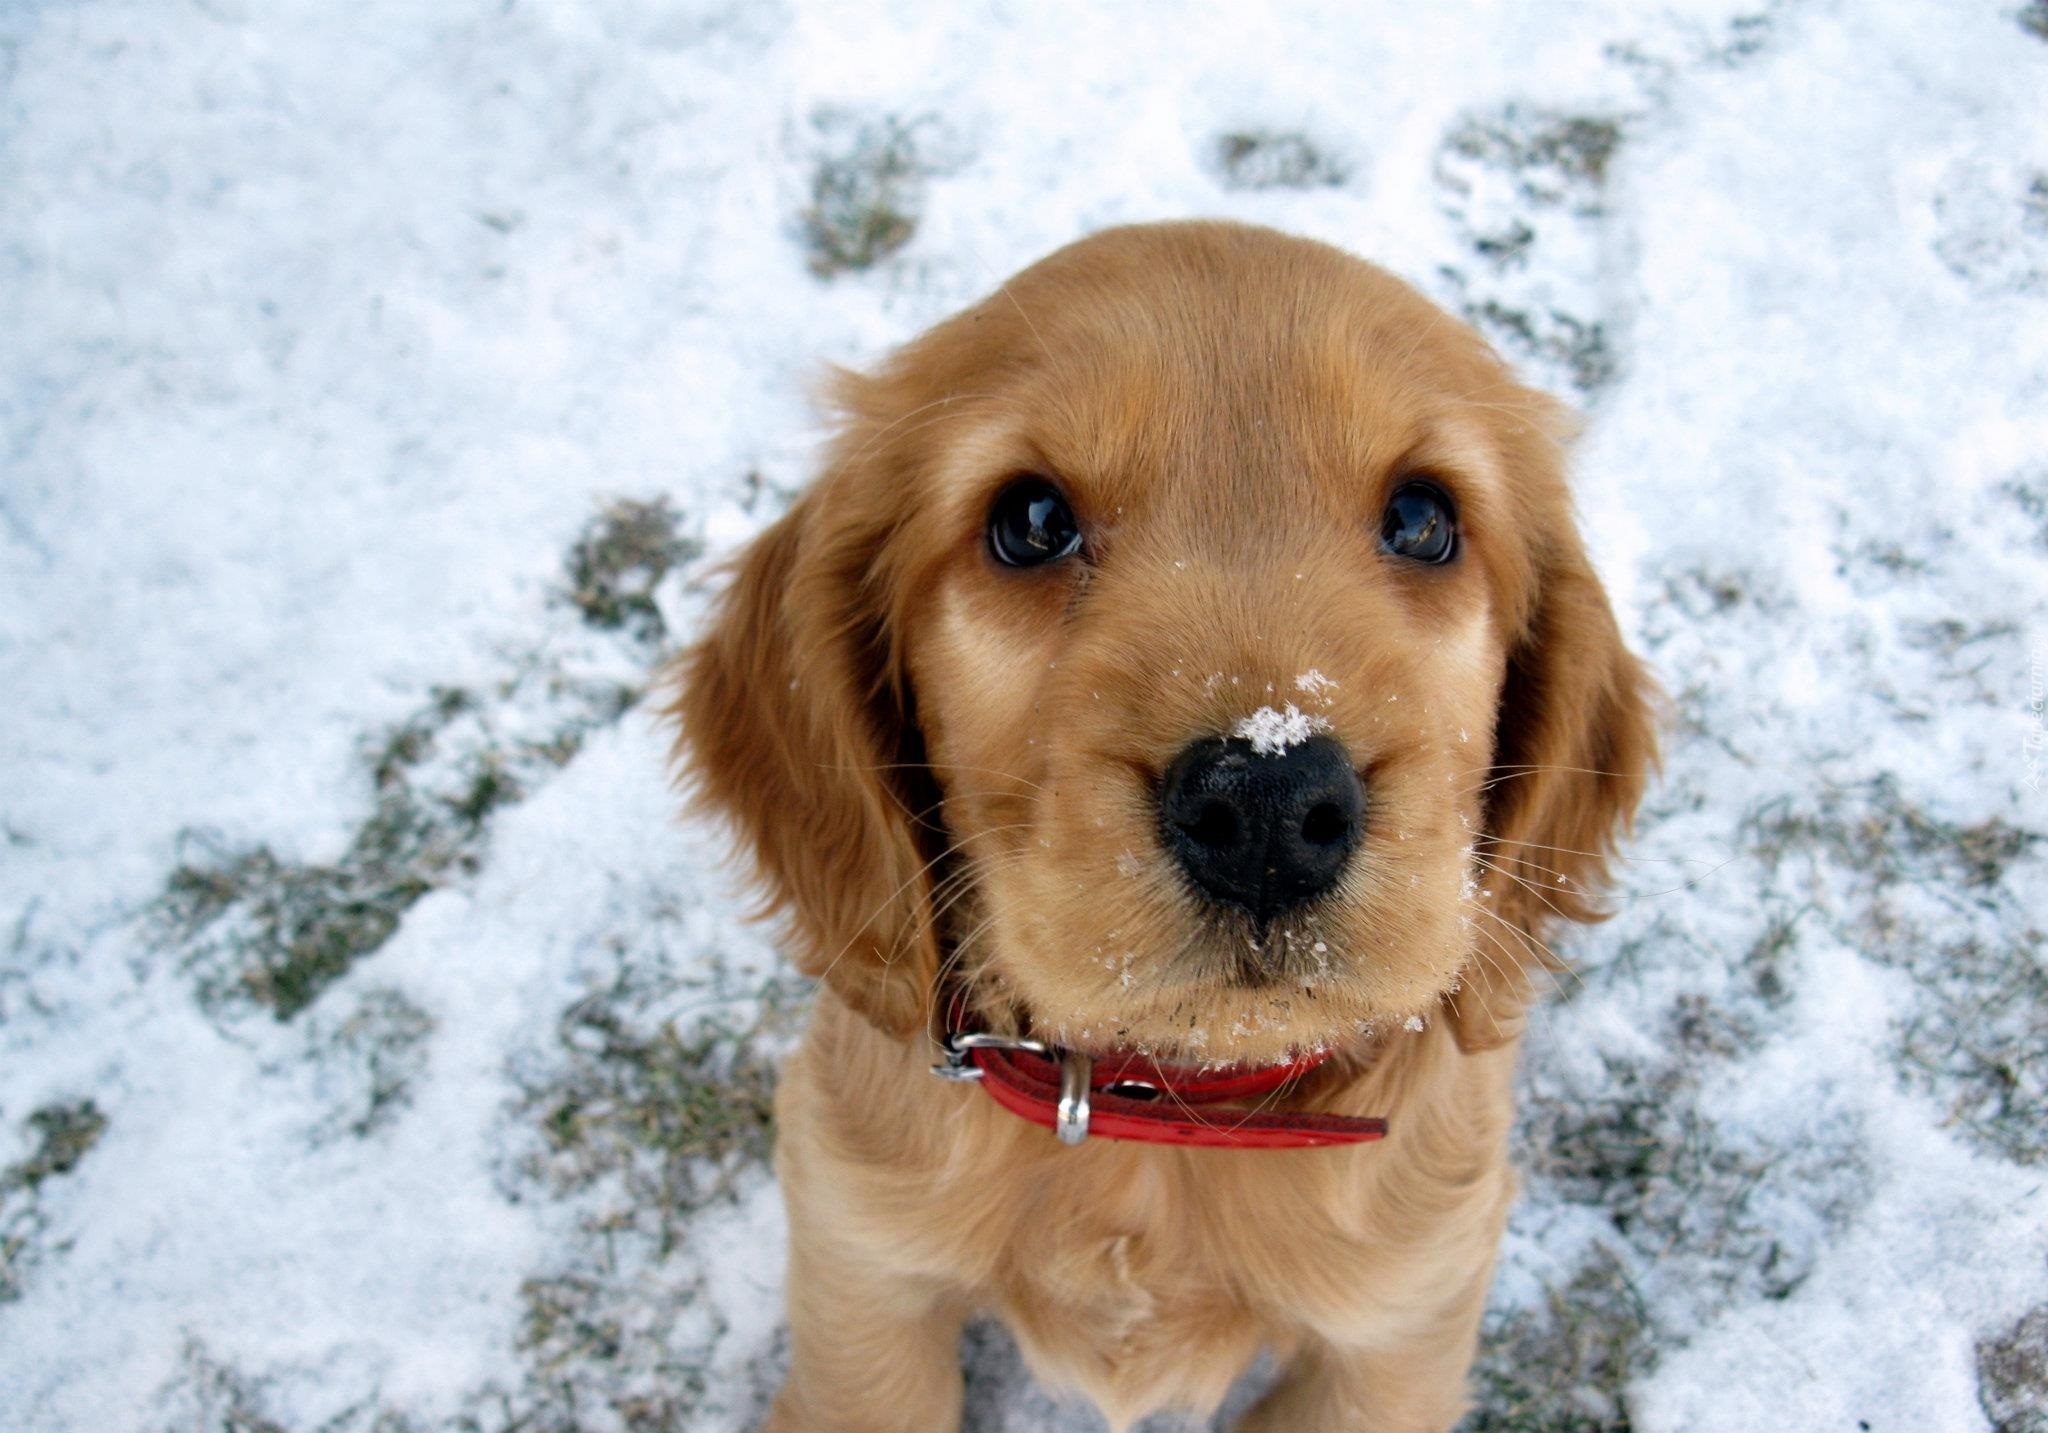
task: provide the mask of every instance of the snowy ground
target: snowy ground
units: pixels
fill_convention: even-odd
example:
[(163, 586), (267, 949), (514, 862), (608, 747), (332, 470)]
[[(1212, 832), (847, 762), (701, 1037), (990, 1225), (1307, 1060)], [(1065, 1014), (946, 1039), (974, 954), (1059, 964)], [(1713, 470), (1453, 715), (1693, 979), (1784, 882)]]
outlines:
[[(2031, 1430), (2048, 1428), (2048, 829), (2041, 719), (2048, 622), (2048, 6), (2017, 0), (1275, 7), (836, 4), (15, 3), (0, 3), (0, 1102), (0, 1427), (23, 1430), (374, 1433), (744, 1428), (778, 1375), (781, 1227), (762, 1159), (773, 1059), (804, 1003), (718, 869), (718, 834), (674, 822), (646, 674), (697, 617), (708, 563), (766, 522), (805, 479), (820, 437), (803, 395), (823, 361), (866, 362), (1048, 249), (1109, 222), (1193, 214), (1239, 216), (1331, 239), (1408, 274), (1588, 412), (1580, 503), (1625, 622), (1673, 695), (1666, 775), (1642, 820), (1620, 917), (1571, 945), (1581, 972), (1546, 1009), (1525, 1056), (1525, 1186), (1496, 1293), (1472, 1430)], [(1030, 1385), (1000, 1333), (969, 1338), (971, 1429), (1095, 1428)]]

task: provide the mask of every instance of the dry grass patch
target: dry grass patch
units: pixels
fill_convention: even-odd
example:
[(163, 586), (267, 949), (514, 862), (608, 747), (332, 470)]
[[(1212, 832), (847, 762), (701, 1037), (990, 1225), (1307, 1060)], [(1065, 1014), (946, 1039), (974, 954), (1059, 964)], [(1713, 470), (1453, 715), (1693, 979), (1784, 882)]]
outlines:
[(90, 1098), (47, 1105), (31, 1112), (25, 1122), (35, 1144), (22, 1160), (0, 1169), (0, 1304), (20, 1298), (28, 1271), (51, 1252), (61, 1252), (64, 1245), (51, 1246), (46, 1242), (51, 1220), (42, 1205), (42, 1189), (48, 1180), (71, 1173), (100, 1140), (107, 1127), (107, 1118)]
[(1300, 189), (1341, 186), (1350, 177), (1347, 166), (1299, 132), (1258, 129), (1232, 132), (1217, 137), (1213, 151), (1213, 164), (1226, 187), (1245, 190)]
[(508, 662), (504, 677), (485, 686), (435, 688), (411, 715), (362, 741), (370, 808), (337, 857), (324, 861), (295, 858), (264, 844), (237, 846), (206, 832), (186, 832), (180, 858), (153, 910), (159, 931), (197, 976), (201, 1003), (224, 1018), (254, 1007), (282, 1021), (296, 1017), (395, 935), (408, 911), (426, 895), (479, 869), (494, 817), (538, 789), (577, 754), (590, 733), (614, 724), (637, 701), (645, 675), (667, 652), (670, 634), (653, 595), (660, 582), (701, 552), (666, 499), (611, 501), (578, 536), (566, 556), (558, 599), (582, 618), (582, 636), (546, 643)]
[(811, 271), (822, 278), (868, 269), (903, 248), (915, 233), (921, 214), (924, 184), (931, 170), (920, 151), (920, 136), (929, 121), (905, 121), (892, 115), (864, 120), (832, 112), (818, 120), (825, 147), (813, 173), (809, 203), (800, 218)]

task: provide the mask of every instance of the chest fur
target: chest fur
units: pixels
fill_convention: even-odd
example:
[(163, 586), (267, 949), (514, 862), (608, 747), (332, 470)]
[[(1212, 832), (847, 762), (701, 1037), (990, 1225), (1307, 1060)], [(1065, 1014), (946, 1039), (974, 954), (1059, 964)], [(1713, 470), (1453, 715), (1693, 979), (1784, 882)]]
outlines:
[[(839, 1238), (959, 1303), (1002, 1318), (1040, 1381), (1086, 1394), (1117, 1426), (1160, 1407), (1211, 1408), (1264, 1346), (1285, 1352), (1304, 1338), (1361, 1346), (1396, 1343), (1408, 1329), (1438, 1317), (1448, 1290), (1483, 1290), (1512, 1188), (1504, 1149), (1511, 1051), (1471, 1061), (1455, 1057), (1447, 1042), (1417, 1042), (1414, 1059), (1376, 1069), (1355, 1095), (1359, 1108), (1395, 1112), (1393, 1133), (1383, 1143), (1339, 1149), (1287, 1151), (1204, 1150), (1092, 1141), (1072, 1150), (999, 1108), (978, 1089), (932, 1081), (902, 1048), (861, 1040), (836, 1050), (814, 1044), (791, 1067), (783, 1089), (786, 1175), (806, 1220), (830, 1222)], [(874, 1068), (845, 1072), (870, 1050)]]
[[(965, 1248), (929, 1251), (958, 1270), (976, 1267), (971, 1300), (1004, 1319), (1040, 1380), (1085, 1393), (1115, 1422), (1167, 1406), (1204, 1410), (1218, 1403), (1263, 1346), (1284, 1353), (1305, 1336), (1363, 1345), (1393, 1338), (1446, 1285), (1482, 1275), (1492, 1255), (1509, 1189), (1504, 1163), (1458, 1164), (1467, 1172), (1424, 1192), (1411, 1177), (1389, 1182), (1387, 1172), (1417, 1173), (1417, 1161), (1374, 1161), (1377, 1150), (1300, 1152), (1188, 1151), (1106, 1144), (1056, 1152), (996, 1191), (984, 1183), (972, 1198), (979, 1211), (971, 1237), (996, 1256), (978, 1260)], [(1419, 1222), (1408, 1212), (1420, 1203), (1432, 1216)], [(944, 1229), (951, 1220), (925, 1220), (925, 1231)]]

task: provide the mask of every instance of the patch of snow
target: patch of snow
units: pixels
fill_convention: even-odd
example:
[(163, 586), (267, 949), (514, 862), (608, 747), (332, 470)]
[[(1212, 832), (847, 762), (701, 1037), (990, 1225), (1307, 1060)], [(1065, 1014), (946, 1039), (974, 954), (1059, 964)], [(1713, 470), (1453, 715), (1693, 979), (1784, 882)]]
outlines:
[(1284, 708), (1262, 707), (1240, 720), (1232, 729), (1232, 735), (1250, 742), (1255, 753), (1263, 755), (1277, 754), (1304, 743), (1316, 734), (1330, 729), (1330, 722), (1321, 716), (1305, 713), (1290, 702)]
[[(84, 3), (0, 7), (6, 141), (0, 148), (0, 750), (0, 1170), (27, 1157), (34, 1112), (90, 1098), (107, 1125), (89, 1152), (36, 1190), (37, 1256), (0, 1312), (0, 1403), (9, 1429), (503, 1427), (535, 1379), (608, 1377), (600, 1343), (533, 1346), (535, 1287), (597, 1285), (635, 1346), (635, 1396), (700, 1397), (668, 1421), (708, 1433), (752, 1427), (783, 1360), (781, 1211), (766, 1173), (746, 1173), (669, 1248), (607, 1248), (608, 1193), (538, 1186), (511, 1167), (541, 1134), (521, 1086), (584, 1047), (564, 1017), (621, 974), (652, 980), (683, 1035), (747, 1006), (780, 963), (722, 873), (726, 833), (673, 819), (664, 734), (638, 713), (593, 734), (298, 1022), (213, 1020), (151, 911), (197, 833), (313, 869), (338, 859), (375, 805), (361, 751), (444, 689), (495, 690), (513, 653), (553, 652), (567, 678), (597, 661), (555, 594), (568, 544), (609, 496), (668, 496), (714, 558), (761, 530), (811, 476), (821, 438), (805, 389), (823, 362), (867, 363), (1057, 245), (1110, 222), (1214, 213), (1324, 237), (1408, 275), (1587, 412), (1574, 460), (1575, 504), (1625, 630), (1675, 698), (1664, 772), (1627, 847), (1615, 919), (1559, 938), (1574, 997), (1537, 1008), (1521, 1063), (1523, 1183), (1492, 1299), (1497, 1324), (1569, 1304), (1630, 1337), (1617, 1395), (1637, 1432), (1983, 1426), (1977, 1346), (2048, 1300), (2048, 1192), (2004, 1101), (2041, 1100), (2039, 1043), (2022, 1040), (2048, 887), (2047, 812), (2027, 762), (2048, 567), (2048, 134), (2038, 122), (2048, 51), (2011, 4), (1455, 3), (1383, 15), (1323, 2), (1241, 17), (1169, 2), (1139, 31), (1113, 11), (631, 2), (596, 11), (462, 1), (431, 26), (403, 5)], [(816, 278), (800, 236), (832, 115), (932, 122), (915, 231), (875, 268)], [(974, 1426), (1078, 1433), (1096, 1421), (1043, 1395), (994, 1334), (970, 1366)], [(1218, 142), (1270, 132), (1325, 160), (1303, 187), (1231, 178)], [(345, 1040), (381, 1007), (417, 1040), (380, 1076)], [(718, 578), (692, 568), (652, 595), (679, 635)], [(360, 1136), (345, 1132), (381, 1076), (411, 1088)], [(656, 1375), (660, 1327), (701, 1362)], [(600, 1398), (573, 1420), (608, 1433), (627, 1418)], [(1312, 731), (1277, 711), (1259, 739), (1289, 744)], [(1609, 1309), (1585, 1292), (1604, 1269), (1629, 1291)], [(1634, 1141), (1628, 1174), (1599, 1163), (1617, 1132)]]

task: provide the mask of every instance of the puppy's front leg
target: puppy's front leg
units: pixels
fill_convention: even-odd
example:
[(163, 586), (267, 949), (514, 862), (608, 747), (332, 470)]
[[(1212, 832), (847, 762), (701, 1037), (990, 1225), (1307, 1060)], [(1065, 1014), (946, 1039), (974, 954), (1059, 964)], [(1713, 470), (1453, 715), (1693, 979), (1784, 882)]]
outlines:
[(1449, 1433), (1469, 1406), (1466, 1377), (1476, 1341), (1481, 1301), (1473, 1300), (1470, 1310), (1429, 1338), (1395, 1352), (1342, 1349), (1312, 1338), (1288, 1365), (1279, 1382), (1238, 1422), (1233, 1433)]
[(789, 1376), (762, 1433), (951, 1433), (958, 1428), (963, 1397), (958, 1342), (967, 1309), (946, 1291), (856, 1262), (801, 1227), (793, 1200), (789, 1295), (792, 1359)]

